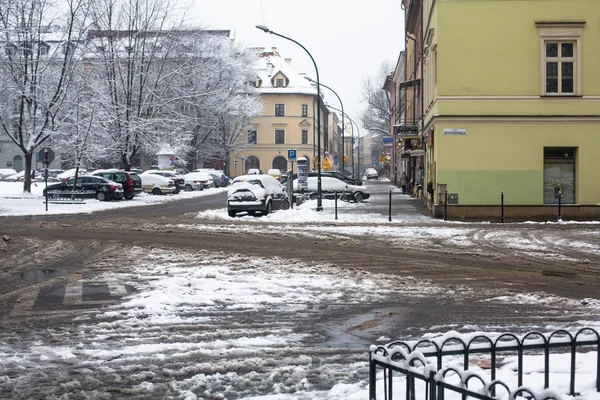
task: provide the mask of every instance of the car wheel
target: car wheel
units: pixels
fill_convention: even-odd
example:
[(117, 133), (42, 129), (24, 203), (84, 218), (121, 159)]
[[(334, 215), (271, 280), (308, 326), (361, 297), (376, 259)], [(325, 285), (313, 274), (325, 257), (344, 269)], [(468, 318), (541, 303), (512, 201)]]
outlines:
[(131, 195), (126, 195), (123, 197), (127, 200), (132, 200), (134, 198), (134, 194), (129, 194)]
[(96, 195), (96, 199), (100, 201), (106, 201), (107, 199), (107, 197), (105, 193), (101, 191), (98, 191)]
[(232, 218), (236, 216), (236, 211), (228, 210), (228, 213), (229, 217), (233, 217)]
[(193, 191), (193, 189), (192, 185), (188, 184), (187, 183), (184, 187), (184, 190), (190, 192), (188, 191)]
[(354, 195), (354, 201), (357, 202), (362, 202), (364, 197), (363, 196), (362, 192), (356, 192)]
[(162, 191), (158, 188), (153, 188), (152, 193), (154, 195), (162, 195)]
[(313, 200), (317, 199), (317, 195), (316, 193), (312, 193), (309, 195), (309, 199), (312, 200)]
[(283, 210), (286, 210), (290, 208), (290, 202), (287, 200), (285, 200), (283, 204)]
[(269, 201), (266, 206), (265, 210), (262, 211), (262, 215), (268, 215), (272, 210), (272, 203)]

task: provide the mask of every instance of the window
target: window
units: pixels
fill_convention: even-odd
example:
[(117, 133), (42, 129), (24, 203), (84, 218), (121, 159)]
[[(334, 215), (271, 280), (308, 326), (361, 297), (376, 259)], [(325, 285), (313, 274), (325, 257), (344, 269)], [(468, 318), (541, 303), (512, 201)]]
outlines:
[(575, 61), (574, 54), (574, 48), (575, 44), (572, 42), (545, 42), (546, 94), (573, 94), (574, 84), (574, 65)]
[(303, 117), (308, 117), (308, 105), (306, 104), (302, 104), (301, 115)]
[(39, 46), (39, 52), (40, 56), (44, 56), (48, 55), (49, 51), (49, 45), (45, 44), (46, 43), (41, 43)]
[(275, 104), (275, 116), (285, 116), (285, 105), (283, 104)]
[(284, 87), (284, 79), (280, 78), (279, 78), (275, 80), (277, 81), (276, 82), (275, 87)]
[(285, 131), (283, 130), (275, 130), (275, 144), (284, 144), (285, 142)]
[(302, 144), (308, 144), (308, 130), (302, 130), (302, 136), (301, 141), (302, 139)]
[(547, 96), (573, 95), (582, 96), (582, 28), (586, 22), (561, 23), (537, 22), (540, 40), (540, 95)]
[(248, 132), (248, 144), (256, 144), (257, 142), (257, 131), (255, 130), (251, 130), (249, 131)]

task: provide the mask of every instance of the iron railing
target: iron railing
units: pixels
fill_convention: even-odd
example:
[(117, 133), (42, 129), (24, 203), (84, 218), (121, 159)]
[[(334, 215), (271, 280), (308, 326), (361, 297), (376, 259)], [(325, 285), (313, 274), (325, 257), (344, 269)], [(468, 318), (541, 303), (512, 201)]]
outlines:
[[(600, 334), (592, 328), (583, 328), (573, 334), (565, 330), (558, 330), (548, 334), (533, 331), (520, 336), (510, 333), (505, 333), (495, 337), (484, 335), (477, 335), (465, 340), (466, 336), (452, 335), (442, 341), (425, 339), (415, 342), (395, 341), (383, 346), (371, 345), (370, 356), (369, 400), (377, 400), (377, 368), (383, 368), (384, 399), (389, 400), (393, 399), (393, 372), (398, 372), (406, 378), (406, 389), (405, 400), (416, 400), (415, 379), (425, 383), (425, 400), (443, 400), (445, 390), (461, 394), (463, 400), (470, 397), (482, 400), (495, 400), (497, 386), (503, 387), (511, 400), (519, 396), (531, 397), (536, 400), (557, 399), (561, 396), (551, 390), (534, 394), (530, 388), (523, 386), (524, 354), (534, 353), (542, 348), (544, 355), (544, 389), (550, 389), (550, 350), (557, 348), (570, 348), (570, 376), (569, 395), (575, 396), (576, 366), (577, 349), (581, 350), (585, 347), (596, 346), (596, 390), (600, 393)], [(507, 384), (496, 379), (498, 352), (516, 352), (517, 356), (517, 370), (518, 388), (511, 390)], [(479, 375), (469, 370), (470, 358), (474, 354), (490, 354), (491, 381), (487, 382)], [(454, 367), (443, 367), (443, 356), (463, 355), (463, 372)], [(449, 383), (444, 379), (452, 371), (460, 377), (460, 387)], [(483, 384), (483, 389), (469, 390), (469, 384), (474, 378)], [(435, 357), (436, 363), (429, 362), (431, 357)]]

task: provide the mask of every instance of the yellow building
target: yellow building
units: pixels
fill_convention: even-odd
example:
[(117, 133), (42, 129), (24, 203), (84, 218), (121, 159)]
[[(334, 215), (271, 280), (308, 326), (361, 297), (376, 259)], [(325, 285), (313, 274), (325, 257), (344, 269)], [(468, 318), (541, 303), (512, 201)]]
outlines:
[[(259, 91), (263, 105), (262, 115), (254, 120), (247, 136), (247, 143), (242, 144), (240, 149), (231, 155), (230, 165), (235, 166), (230, 172), (233, 177), (247, 173), (249, 169), (258, 169), (265, 173), (270, 169), (279, 169), (282, 173), (292, 167), (288, 160), (288, 150), (294, 149), (298, 158), (304, 156), (312, 163), (318, 153), (317, 113), (317, 88), (291, 67), (291, 59), (281, 57), (274, 47), (269, 53), (262, 48), (256, 50), (259, 57), (256, 82), (252, 82)], [(321, 100), (320, 135), (321, 161), (325, 153), (329, 151), (328, 145), (330, 141), (326, 108)]]
[(451, 194), (447, 209), (451, 218), (500, 218), (502, 194), (506, 219), (556, 218), (560, 198), (563, 219), (587, 219), (600, 217), (600, 186), (598, 178), (600, 158), (596, 153), (600, 147), (600, 24), (600, 0), (493, 0), (423, 0), (423, 99), (424, 119), (419, 131), (425, 149), (424, 182), (431, 190), (421, 194), (436, 215), (443, 215), (444, 191)]

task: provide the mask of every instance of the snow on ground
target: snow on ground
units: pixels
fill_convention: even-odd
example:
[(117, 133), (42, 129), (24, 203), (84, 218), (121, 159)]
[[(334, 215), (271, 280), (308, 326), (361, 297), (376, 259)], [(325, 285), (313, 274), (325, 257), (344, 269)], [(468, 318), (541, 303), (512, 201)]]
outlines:
[[(385, 318), (386, 312), (372, 313), (383, 304), (414, 304), (417, 293), (439, 305), (457, 298), (464, 305), (481, 297), (500, 301), (512, 310), (525, 300), (517, 296), (502, 296), (499, 292), (478, 293), (457, 286), (452, 290), (408, 277), (391, 276), (324, 265), (310, 265), (292, 260), (251, 258), (221, 254), (134, 248), (121, 255), (122, 272), (93, 278), (98, 281), (115, 281), (133, 286), (136, 290), (118, 303), (105, 308), (81, 313), (70, 326), (34, 333), (28, 339), (25, 327), (17, 332), (0, 332), (0, 397), (7, 392), (18, 398), (27, 398), (29, 394), (50, 398), (105, 398), (107, 394), (139, 398), (291, 400), (318, 399), (336, 400), (368, 398), (368, 343), (360, 338), (361, 332), (349, 330), (344, 321), (362, 307), (367, 314), (361, 318)], [(537, 294), (526, 298), (529, 307), (555, 303), (550, 312), (579, 312), (582, 317), (596, 315), (600, 305), (576, 303), (565, 299)], [(580, 399), (599, 400), (589, 386), (590, 375), (595, 369), (595, 359), (591, 353), (577, 358)], [(551, 382), (558, 382), (560, 391), (566, 391), (564, 382), (568, 374), (563, 359), (552, 356)], [(540, 363), (538, 358), (527, 356), (525, 382), (539, 382)], [(512, 384), (516, 381), (513, 359), (506, 354), (498, 376)], [(447, 326), (424, 327), (428, 338), (442, 335)], [(462, 329), (498, 333), (495, 326), (465, 325)], [(383, 376), (379, 374), (379, 398), (383, 398)], [(379, 333), (375, 342), (382, 344), (391, 340)], [(600, 323), (587, 321), (580, 324), (599, 328)], [(399, 377), (396, 381), (399, 394), (403, 381)]]
[[(600, 327), (594, 317), (600, 309), (597, 298), (579, 302), (542, 293), (487, 293), (481, 298), (465, 287), (450, 290), (408, 277), (395, 277), (276, 259), (270, 260), (202, 253), (174, 253), (157, 249), (134, 249), (123, 273), (97, 278), (125, 283), (137, 289), (122, 302), (98, 311), (88, 311), (76, 319), (74, 332), (50, 331), (48, 335), (36, 333), (31, 341), (12, 332), (0, 333), (0, 398), (5, 393), (24, 398), (32, 394), (54, 396), (85, 393), (101, 398), (105, 394), (188, 399), (221, 398), (262, 400), (345, 399), (368, 399), (368, 356), (363, 343), (344, 336), (343, 328), (325, 327), (324, 314), (343, 315), (347, 309), (363, 304), (372, 308), (385, 301), (404, 299), (409, 304), (419, 296), (431, 298), (460, 298), (463, 302), (501, 303), (509, 310), (518, 306), (551, 307), (553, 312), (580, 313), (579, 326)], [(447, 222), (415, 213), (395, 214), (391, 223), (386, 214), (368, 212), (368, 204), (338, 202), (338, 220), (335, 216), (334, 200), (323, 200), (324, 211), (316, 212), (316, 200), (260, 218), (242, 215), (229, 219), (225, 208), (198, 213), (196, 223), (177, 228), (210, 231), (241, 231), (319, 238), (365, 236), (387, 237), (390, 245), (443, 249), (446, 244), (484, 254), (506, 250), (542, 257), (568, 259), (560, 249), (578, 250), (584, 263), (586, 254), (598, 255), (599, 249), (584, 236), (567, 240), (554, 233), (531, 233), (539, 223), (522, 223), (523, 231), (503, 229), (499, 224)], [(66, 214), (157, 203), (187, 197), (201, 197), (221, 189), (183, 193), (173, 196), (142, 195), (131, 201), (107, 202), (88, 200), (82, 205), (50, 205), (47, 213), (44, 208), (41, 183), (32, 188), (32, 194), (22, 194), (22, 183), (0, 182), (0, 215)], [(579, 399), (600, 400), (591, 383), (596, 365), (593, 351), (577, 357)], [(568, 362), (552, 355), (550, 382), (558, 382), (558, 392), (567, 392)], [(525, 382), (538, 388), (542, 366), (538, 356), (527, 356)], [(516, 388), (515, 357), (506, 357), (498, 376)], [(456, 329), (492, 332), (507, 327), (481, 326), (466, 321)], [(442, 335), (451, 325), (419, 327), (430, 336)], [(378, 398), (383, 398), (382, 374), (378, 376)], [(395, 378), (396, 393), (402, 393), (403, 379)], [(375, 342), (390, 342), (390, 338), (383, 334)], [(553, 323), (545, 328), (556, 329), (564, 327)], [(202, 224), (206, 219), (224, 224)], [(337, 341), (327, 342), (338, 335)]]
[(73, 214), (88, 213), (104, 210), (130, 207), (148, 205), (178, 200), (179, 199), (201, 197), (220, 192), (226, 191), (226, 188), (213, 188), (201, 191), (181, 192), (175, 195), (169, 195), (157, 196), (145, 193), (136, 196), (131, 200), (112, 201), (102, 202), (95, 199), (85, 199), (83, 204), (48, 204), (48, 211), (45, 211), (45, 199), (42, 194), (45, 187), (43, 183), (32, 184), (31, 193), (23, 193), (23, 182), (0, 182), (0, 216)]

